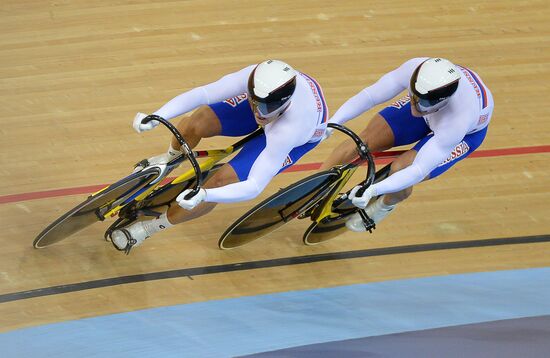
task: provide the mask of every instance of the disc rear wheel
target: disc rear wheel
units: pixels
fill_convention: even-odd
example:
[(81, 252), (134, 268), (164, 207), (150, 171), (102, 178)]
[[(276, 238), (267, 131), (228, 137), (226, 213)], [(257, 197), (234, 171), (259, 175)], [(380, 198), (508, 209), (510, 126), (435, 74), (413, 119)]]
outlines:
[(284, 189), (273, 195), (256, 206), (232, 224), (224, 233), (218, 242), (221, 249), (229, 249), (239, 247), (264, 236), (278, 228), (308, 210), (320, 200), (322, 200), (339, 176), (336, 171), (327, 171), (315, 174), (296, 183)]
[(153, 181), (160, 173), (158, 168), (149, 168), (151, 169), (132, 174), (125, 178), (109, 186), (103, 190), (91, 196), (83, 202), (64, 214), (43, 230), (34, 240), (33, 245), (36, 248), (43, 248), (53, 244), (62, 240), (81, 230), (95, 222), (104, 220), (104, 214), (117, 204), (130, 196)]

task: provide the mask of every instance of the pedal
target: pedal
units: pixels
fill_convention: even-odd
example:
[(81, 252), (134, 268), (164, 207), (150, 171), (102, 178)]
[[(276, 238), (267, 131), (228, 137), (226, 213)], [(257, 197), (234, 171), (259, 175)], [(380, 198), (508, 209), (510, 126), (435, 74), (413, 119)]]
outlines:
[(135, 218), (131, 219), (124, 217), (119, 217), (114, 223), (110, 225), (104, 234), (104, 237), (105, 241), (112, 242), (111, 240), (111, 236), (112, 232), (120, 228), (122, 228), (131, 224), (137, 219)]
[(117, 246), (112, 240), (110, 236), (111, 234), (110, 232), (109, 236), (109, 240), (117, 251), (121, 251), (125, 253), (128, 256), (133, 246), (137, 244), (137, 240), (133, 239), (128, 231), (124, 228), (120, 228), (119, 230), (125, 235), (127, 239), (127, 242), (126, 246), (122, 249)]
[(370, 233), (376, 228), (375, 222), (367, 215), (365, 211), (361, 209), (362, 210), (358, 210), (359, 214), (360, 215), (366, 230), (367, 231)]

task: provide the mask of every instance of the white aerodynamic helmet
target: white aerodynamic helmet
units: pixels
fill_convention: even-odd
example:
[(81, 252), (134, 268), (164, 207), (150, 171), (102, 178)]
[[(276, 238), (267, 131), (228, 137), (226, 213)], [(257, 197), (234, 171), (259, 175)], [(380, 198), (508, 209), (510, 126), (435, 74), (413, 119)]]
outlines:
[(273, 118), (280, 115), (290, 104), (290, 100), (296, 88), (296, 72), (291, 66), (284, 62), (277, 60), (267, 60), (257, 65), (250, 75), (248, 82), (248, 89), (249, 101), (252, 106), (252, 110), (258, 115), (264, 118)]
[(448, 103), (449, 99), (456, 91), (458, 87), (460, 78), (460, 73), (454, 64), (447, 60), (442, 58), (430, 58), (419, 65), (413, 73), (410, 80), (410, 86), (411, 104), (415, 106), (418, 111), (425, 114), (432, 113), (442, 108)]

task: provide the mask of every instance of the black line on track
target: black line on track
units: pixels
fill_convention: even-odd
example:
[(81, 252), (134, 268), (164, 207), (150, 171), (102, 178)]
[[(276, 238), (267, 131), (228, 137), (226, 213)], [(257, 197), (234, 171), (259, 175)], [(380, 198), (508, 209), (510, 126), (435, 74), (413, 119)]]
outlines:
[(411, 245), (383, 248), (339, 252), (264, 260), (221, 265), (198, 267), (118, 277), (97, 280), (49, 287), (5, 294), (0, 295), (0, 303), (79, 291), (125, 284), (150, 281), (173, 278), (190, 277), (210, 274), (285, 266), (327, 261), (412, 253), (445, 250), (508, 245), (550, 242), (550, 235), (538, 235), (534, 236), (474, 240)]

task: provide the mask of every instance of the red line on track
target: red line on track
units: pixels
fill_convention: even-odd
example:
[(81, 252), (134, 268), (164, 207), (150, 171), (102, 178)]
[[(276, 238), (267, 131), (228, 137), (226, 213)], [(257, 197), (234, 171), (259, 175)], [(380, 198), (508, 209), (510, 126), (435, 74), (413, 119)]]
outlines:
[[(108, 184), (97, 185), (50, 190), (0, 196), (0, 204), (12, 203), (31, 200), (55, 197), (73, 195), (87, 194), (95, 192), (107, 186)], [(540, 146), (480, 150), (471, 154), (468, 158), (476, 158), (493, 157), (514, 155), (529, 154), (550, 153), (550, 145), (544, 145)], [(401, 153), (401, 151), (387, 151), (382, 153), (374, 153), (376, 158), (376, 164), (385, 164), (391, 162), (391, 160)], [(309, 171), (318, 169), (322, 163), (307, 163), (303, 164), (297, 164), (285, 170), (285, 173), (290, 172)], [(169, 181), (175, 178), (169, 178), (164, 181)]]

